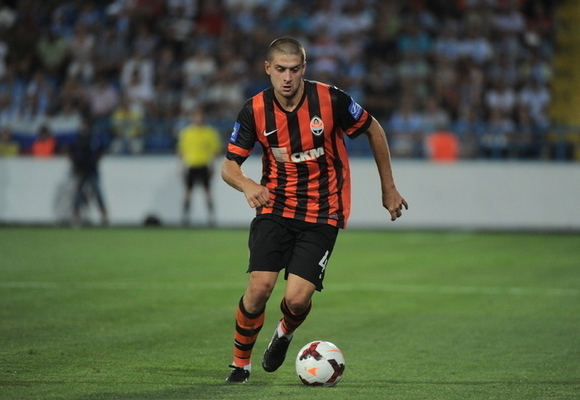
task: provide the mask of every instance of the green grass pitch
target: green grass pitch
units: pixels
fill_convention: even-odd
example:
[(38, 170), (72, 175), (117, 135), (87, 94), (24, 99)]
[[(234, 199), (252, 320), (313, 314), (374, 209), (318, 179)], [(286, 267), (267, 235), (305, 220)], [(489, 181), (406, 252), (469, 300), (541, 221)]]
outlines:
[[(247, 230), (141, 229), (80, 229), (1, 227), (0, 232), (0, 399), (41, 400), (249, 399), (365, 399), (446, 399), (580, 399), (580, 235), (560, 234), (342, 231), (328, 267), (324, 292), (315, 294), (313, 310), (304, 325), (297, 331), (284, 366), (270, 375), (260, 368), (260, 358), (280, 315), (278, 306), (283, 285), (281, 280), (269, 304), (265, 326), (255, 348), (254, 370), (248, 385), (225, 385), (232, 350), (235, 307), (246, 286)], [(343, 350), (346, 360), (345, 378), (334, 388), (303, 387), (294, 373), (294, 355), (306, 342), (319, 339), (332, 341)]]

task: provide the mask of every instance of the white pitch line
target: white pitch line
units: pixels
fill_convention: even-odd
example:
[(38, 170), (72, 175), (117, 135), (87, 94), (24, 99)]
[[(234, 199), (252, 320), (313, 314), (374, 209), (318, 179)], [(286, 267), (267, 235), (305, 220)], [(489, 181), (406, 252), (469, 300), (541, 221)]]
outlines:
[(436, 293), (459, 294), (473, 294), (496, 295), (536, 295), (559, 296), (580, 296), (580, 290), (574, 289), (542, 288), (500, 287), (472, 286), (444, 286), (422, 285), (374, 284), (370, 283), (366, 284), (338, 284), (332, 285), (332, 290), (357, 291), (403, 292), (410, 293)]
[(206, 282), (202, 283), (186, 282), (180, 283), (164, 282), (16, 282), (0, 282), (0, 288), (44, 289), (55, 289), (59, 290), (68, 289), (94, 289), (117, 290), (172, 290), (181, 288), (194, 290), (201, 289), (242, 288), (244, 287), (244, 283), (232, 283)]
[[(535, 295), (580, 297), (580, 289), (551, 288), (493, 287), (479, 286), (444, 286), (422, 285), (384, 284), (367, 283), (355, 284), (327, 283), (328, 291), (369, 291), (384, 292), (417, 293), (461, 294), (470, 295)], [(57, 290), (70, 289), (74, 290), (80, 289), (129, 290), (174, 290), (180, 288), (190, 290), (240, 289), (245, 287), (245, 282), (235, 283), (205, 282), (201, 283), (190, 282), (176, 283), (169, 282), (165, 283), (159, 282), (59, 282), (9, 281), (0, 283), (0, 289), (48, 289)]]

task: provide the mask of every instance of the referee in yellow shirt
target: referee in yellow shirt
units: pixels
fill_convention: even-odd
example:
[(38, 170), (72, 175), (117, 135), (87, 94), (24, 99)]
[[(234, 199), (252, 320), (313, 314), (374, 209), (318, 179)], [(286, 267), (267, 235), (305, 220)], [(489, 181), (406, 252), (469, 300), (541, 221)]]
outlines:
[(215, 226), (215, 211), (211, 188), (212, 165), (215, 158), (221, 151), (222, 145), (219, 132), (205, 121), (205, 112), (201, 107), (193, 110), (191, 114), (192, 123), (181, 130), (179, 137), (177, 150), (184, 167), (184, 180), (185, 186), (182, 221), (184, 225), (188, 225), (190, 220), (191, 197), (193, 186), (200, 183), (204, 188), (208, 214), (208, 220), (209, 226)]

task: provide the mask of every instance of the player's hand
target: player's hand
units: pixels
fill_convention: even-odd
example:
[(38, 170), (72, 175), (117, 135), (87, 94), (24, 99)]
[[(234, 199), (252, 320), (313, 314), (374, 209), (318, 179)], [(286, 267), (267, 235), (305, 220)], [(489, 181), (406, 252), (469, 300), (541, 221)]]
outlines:
[(254, 182), (250, 182), (242, 189), (245, 195), (248, 203), (251, 208), (268, 207), (271, 205), (270, 194), (267, 188)]
[(394, 189), (384, 194), (383, 195), (383, 205), (389, 212), (391, 216), (391, 221), (394, 221), (398, 218), (402, 216), (403, 206), (407, 211), (408, 205), (405, 199), (400, 195), (396, 189)]

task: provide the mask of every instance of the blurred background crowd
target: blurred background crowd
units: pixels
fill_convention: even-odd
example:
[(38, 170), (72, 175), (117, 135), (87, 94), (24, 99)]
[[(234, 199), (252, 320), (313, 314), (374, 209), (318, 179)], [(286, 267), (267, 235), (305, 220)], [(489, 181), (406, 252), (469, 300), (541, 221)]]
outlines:
[[(549, 113), (555, 49), (555, 0), (116, 0), (8, 0), (0, 2), (0, 140), (4, 154), (62, 154), (84, 128), (111, 154), (174, 154), (178, 133), (188, 122), (192, 110), (204, 106), (209, 120), (226, 140), (243, 101), (270, 85), (263, 68), (267, 46), (277, 36), (291, 36), (304, 43), (307, 53), (307, 78), (333, 84), (348, 92), (383, 124), (390, 141), (394, 157), (420, 159), (432, 156), (437, 137), (453, 153), (449, 157), (464, 159), (550, 159), (556, 156), (548, 138), (551, 125)], [(353, 156), (370, 154), (365, 140), (349, 141), (348, 145)], [(52, 144), (39, 147), (39, 141)]]

